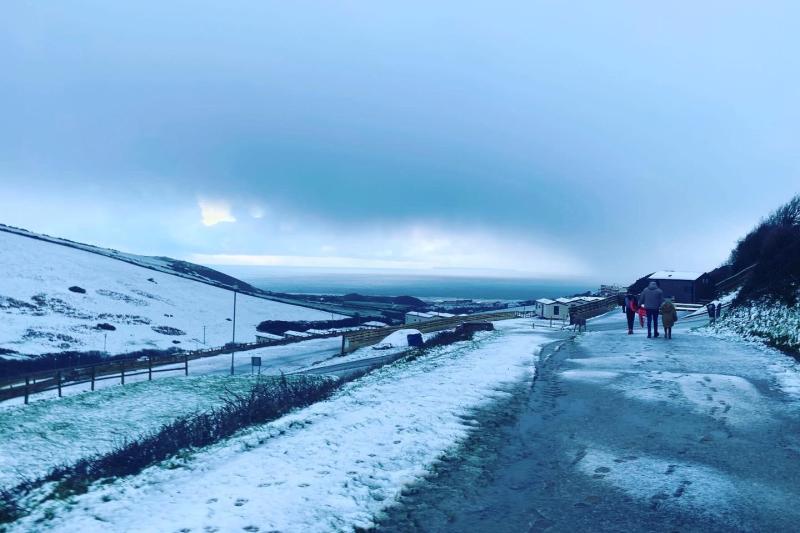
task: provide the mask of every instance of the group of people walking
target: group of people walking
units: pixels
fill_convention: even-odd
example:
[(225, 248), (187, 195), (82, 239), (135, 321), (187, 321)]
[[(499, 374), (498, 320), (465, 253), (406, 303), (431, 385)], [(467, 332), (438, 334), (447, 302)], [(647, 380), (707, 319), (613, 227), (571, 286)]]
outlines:
[(662, 289), (660, 289), (655, 281), (651, 281), (648, 286), (637, 296), (629, 292), (624, 298), (623, 310), (626, 314), (629, 335), (633, 334), (635, 319), (638, 313), (640, 320), (640, 326), (644, 328), (645, 316), (647, 324), (648, 338), (659, 337), (659, 315), (661, 318), (664, 330), (664, 336), (667, 340), (672, 338), (672, 327), (678, 319), (676, 308), (670, 297), (664, 297)]

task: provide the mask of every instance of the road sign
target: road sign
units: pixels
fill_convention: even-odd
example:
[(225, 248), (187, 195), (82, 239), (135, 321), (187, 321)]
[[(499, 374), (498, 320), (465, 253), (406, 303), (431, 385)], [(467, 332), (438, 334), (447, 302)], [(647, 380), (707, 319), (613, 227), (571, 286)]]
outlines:
[(251, 362), (252, 366), (261, 366), (261, 357), (257, 356), (253, 356), (252, 358), (251, 356)]

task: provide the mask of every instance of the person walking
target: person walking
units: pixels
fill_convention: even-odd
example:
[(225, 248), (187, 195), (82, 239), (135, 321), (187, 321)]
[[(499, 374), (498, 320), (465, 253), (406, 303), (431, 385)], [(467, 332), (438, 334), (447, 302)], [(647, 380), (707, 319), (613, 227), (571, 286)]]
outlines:
[(665, 339), (672, 339), (672, 328), (675, 322), (678, 320), (677, 311), (673, 303), (671, 298), (666, 298), (660, 309), (660, 313), (662, 317), (662, 322), (664, 330)]
[(636, 296), (629, 292), (624, 299), (623, 307), (623, 311), (626, 315), (629, 335), (633, 334), (634, 321), (637, 311), (639, 307), (638, 300)]
[(643, 328), (645, 323), (646, 314), (646, 310), (644, 306), (640, 305), (638, 312), (640, 327)]
[(659, 337), (658, 324), (659, 309), (664, 300), (663, 295), (663, 291), (660, 289), (655, 281), (651, 281), (648, 287), (643, 290), (639, 297), (639, 303), (645, 307), (647, 318), (648, 338), (655, 337)]

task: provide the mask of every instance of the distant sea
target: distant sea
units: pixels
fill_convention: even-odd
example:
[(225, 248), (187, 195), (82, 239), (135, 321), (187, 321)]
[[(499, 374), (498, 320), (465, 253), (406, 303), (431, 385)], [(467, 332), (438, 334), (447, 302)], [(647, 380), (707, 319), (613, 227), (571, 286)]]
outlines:
[(301, 270), (295, 272), (282, 270), (273, 272), (266, 270), (250, 276), (238, 276), (243, 280), (261, 289), (289, 293), (342, 295), (349, 293), (386, 296), (406, 295), (430, 299), (519, 300), (525, 300), (546, 297), (552, 298), (582, 293), (589, 290), (596, 290), (600, 287), (588, 282), (582, 284), (551, 280), (490, 277), (447, 276), (369, 273), (322, 272)]

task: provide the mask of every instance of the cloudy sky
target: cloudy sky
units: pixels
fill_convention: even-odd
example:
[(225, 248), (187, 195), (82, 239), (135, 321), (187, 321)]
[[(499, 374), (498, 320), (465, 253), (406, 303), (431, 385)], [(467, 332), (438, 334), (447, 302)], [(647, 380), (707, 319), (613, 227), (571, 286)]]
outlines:
[(454, 2), (84, 1), (40, 2), (4, 1), (0, 25), (0, 222), (137, 253), (168, 255), (213, 264), (381, 268), (439, 272), (462, 271), (622, 281), (662, 268), (707, 270), (725, 259), (733, 243), (765, 214), (800, 190), (800, 35), (798, 2), (677, 1), (673, 2)]

